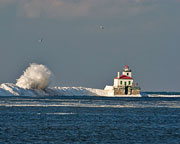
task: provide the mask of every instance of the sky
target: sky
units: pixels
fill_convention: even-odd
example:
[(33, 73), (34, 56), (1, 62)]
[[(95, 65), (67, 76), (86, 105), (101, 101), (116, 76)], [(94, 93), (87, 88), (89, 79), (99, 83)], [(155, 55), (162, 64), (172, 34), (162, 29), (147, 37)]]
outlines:
[[(113, 85), (113, 80), (119, 70), (121, 73), (126, 64), (132, 69), (132, 74), (135, 81), (139, 83), (143, 91), (180, 91), (180, 4), (180, 0), (0, 0), (0, 67), (1, 65), (0, 83), (10, 82), (15, 83), (26, 68), (32, 63), (45, 64), (53, 73), (54, 77), (51, 86), (81, 86), (95, 88), (103, 88), (107, 85)], [(37, 40), (44, 38), (41, 43)], [(104, 29), (99, 28), (102, 25)]]

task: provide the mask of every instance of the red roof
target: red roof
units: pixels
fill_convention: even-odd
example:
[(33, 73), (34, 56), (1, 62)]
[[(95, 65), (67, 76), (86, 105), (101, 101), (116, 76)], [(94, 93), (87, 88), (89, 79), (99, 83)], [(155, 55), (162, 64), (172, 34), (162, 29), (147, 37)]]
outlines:
[(128, 64), (127, 66), (126, 64), (125, 68), (129, 68)]
[(133, 78), (125, 75), (121, 75), (119, 78), (117, 77), (114, 79), (131, 79)]

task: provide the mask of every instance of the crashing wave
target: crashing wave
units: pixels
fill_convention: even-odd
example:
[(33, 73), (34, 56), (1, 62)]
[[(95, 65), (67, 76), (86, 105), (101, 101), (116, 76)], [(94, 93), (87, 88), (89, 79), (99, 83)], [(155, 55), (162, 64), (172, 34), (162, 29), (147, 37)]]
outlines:
[(50, 70), (44, 65), (40, 64), (33, 63), (24, 71), (23, 76), (22, 74), (18, 80), (17, 78), (17, 82), (16, 85), (22, 88), (27, 89), (43, 89), (47, 88), (51, 81), (52, 74)]
[(82, 96), (87, 95), (85, 96), (90, 96), (95, 95), (93, 96), (99, 95), (103, 96), (108, 94), (103, 90), (90, 88), (78, 87), (60, 87), (48, 88), (52, 78), (52, 74), (50, 70), (44, 65), (40, 64), (32, 63), (24, 72), (17, 81), (17, 83), (15, 84), (9, 83), (5, 83), (0, 85), (0, 96), (68, 96)]
[(48, 88), (41, 90), (43, 89), (25, 89), (14, 84), (10, 83), (5, 83), (0, 85), (0, 96), (86, 96), (99, 96), (97, 95), (106, 96), (107, 94), (107, 92), (103, 90), (99, 89), (88, 88), (82, 87), (58, 87)]
[(45, 95), (45, 96), (47, 95), (44, 91), (39, 89), (35, 90), (36, 89), (25, 89), (20, 87), (15, 84), (11, 83), (4, 83), (0, 85), (0, 96), (32, 96), (41, 95)]

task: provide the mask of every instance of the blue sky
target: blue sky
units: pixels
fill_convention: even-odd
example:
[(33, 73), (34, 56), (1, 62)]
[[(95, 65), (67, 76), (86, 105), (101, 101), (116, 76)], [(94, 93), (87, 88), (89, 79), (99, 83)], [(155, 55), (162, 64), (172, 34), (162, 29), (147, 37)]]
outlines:
[[(1, 68), (0, 83), (9, 82), (15, 83), (17, 78), (21, 75), (23, 71), (32, 62), (44, 64), (50, 68), (54, 75), (54, 80), (52, 85), (63, 86), (81, 86), (97, 88), (103, 88), (106, 84), (113, 85), (113, 79), (116, 75), (117, 71), (122, 71), (125, 65), (129, 65), (133, 72), (134, 79), (138, 82), (144, 91), (180, 91), (179, 87), (180, 75), (179, 57), (180, 49), (180, 0), (0, 0), (0, 62)], [(37, 42), (40, 37), (44, 39), (42, 43)], [(101, 24), (105, 27), (103, 30), (99, 28)]]

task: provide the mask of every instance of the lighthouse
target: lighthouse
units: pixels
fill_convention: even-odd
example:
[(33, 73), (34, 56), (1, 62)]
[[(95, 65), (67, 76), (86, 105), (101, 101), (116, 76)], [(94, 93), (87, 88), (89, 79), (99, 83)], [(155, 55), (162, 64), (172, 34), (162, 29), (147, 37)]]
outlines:
[(106, 85), (105, 90), (109, 90), (113, 91), (113, 95), (136, 95), (140, 94), (140, 88), (137, 84), (135, 85), (134, 86), (134, 81), (132, 76), (132, 72), (128, 65), (126, 65), (122, 72), (122, 76), (120, 72), (117, 72), (117, 77), (114, 78), (114, 85), (112, 86), (107, 86)]
[(117, 88), (121, 86), (132, 86), (133, 82), (132, 74), (131, 70), (127, 64), (123, 70), (122, 75), (120, 75), (120, 72), (118, 72), (117, 77), (114, 78), (114, 88)]

